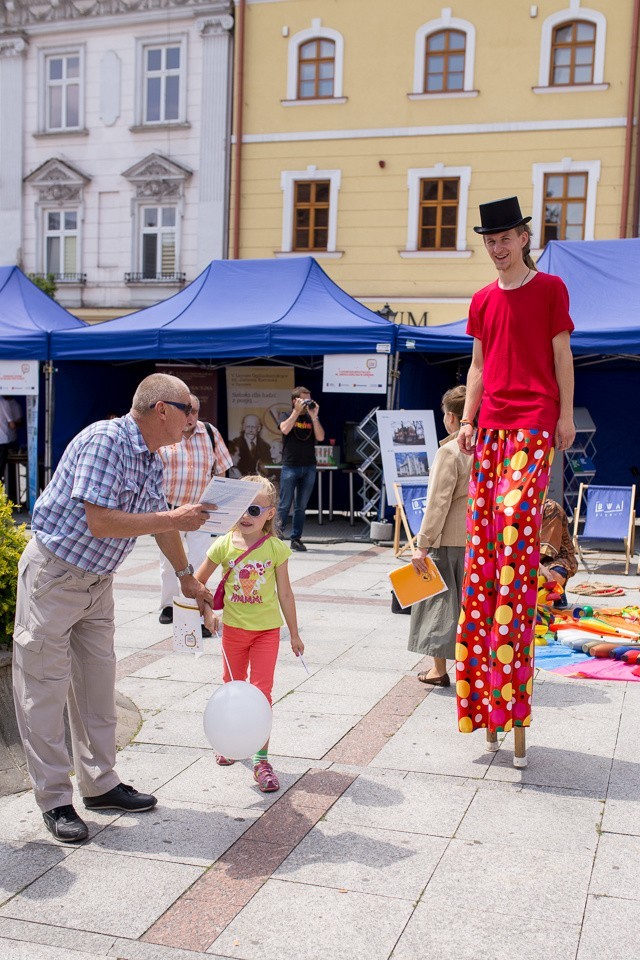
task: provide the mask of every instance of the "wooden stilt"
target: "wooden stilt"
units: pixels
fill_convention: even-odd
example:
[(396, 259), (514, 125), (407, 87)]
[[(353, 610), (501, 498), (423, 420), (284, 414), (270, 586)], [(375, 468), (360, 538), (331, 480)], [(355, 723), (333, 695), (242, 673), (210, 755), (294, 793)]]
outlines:
[(524, 727), (514, 727), (514, 752), (513, 763), (516, 768), (524, 768), (527, 766), (526, 745), (526, 731)]

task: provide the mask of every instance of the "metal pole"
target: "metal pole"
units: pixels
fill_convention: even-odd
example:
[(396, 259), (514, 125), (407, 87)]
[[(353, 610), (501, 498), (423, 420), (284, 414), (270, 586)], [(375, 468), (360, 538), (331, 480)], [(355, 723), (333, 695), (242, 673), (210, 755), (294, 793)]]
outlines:
[(51, 478), (52, 468), (52, 442), (53, 420), (53, 378), (54, 368), (52, 362), (48, 361), (44, 366), (45, 382), (45, 433), (44, 456), (44, 486), (48, 484)]

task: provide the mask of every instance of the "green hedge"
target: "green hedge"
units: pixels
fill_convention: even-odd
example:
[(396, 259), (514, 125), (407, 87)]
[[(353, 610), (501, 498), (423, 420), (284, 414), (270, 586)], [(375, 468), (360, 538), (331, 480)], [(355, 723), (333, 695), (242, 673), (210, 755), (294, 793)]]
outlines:
[(0, 646), (10, 646), (12, 640), (15, 610), (18, 562), (27, 542), (24, 525), (18, 526), (14, 523), (12, 512), (13, 504), (8, 500), (2, 483), (0, 483)]

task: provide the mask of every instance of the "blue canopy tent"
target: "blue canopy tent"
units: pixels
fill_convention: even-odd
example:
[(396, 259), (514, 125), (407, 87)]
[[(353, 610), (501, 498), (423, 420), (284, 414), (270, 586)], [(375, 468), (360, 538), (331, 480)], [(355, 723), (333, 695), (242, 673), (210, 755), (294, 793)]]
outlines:
[[(536, 264), (541, 271), (560, 276), (569, 289), (571, 313), (576, 329), (571, 338), (572, 349), (575, 355), (640, 355), (640, 310), (639, 306), (640, 262), (640, 238), (604, 241), (550, 241)], [(434, 327), (399, 327), (398, 348), (402, 351), (469, 353), (473, 342), (466, 334), (466, 320)]]
[(397, 327), (351, 298), (332, 281), (312, 257), (271, 260), (214, 261), (186, 288), (167, 300), (127, 316), (82, 329), (59, 331), (52, 339), (52, 356), (58, 359), (99, 359), (103, 360), (236, 358), (326, 354), (391, 352), (395, 346)]
[[(0, 360), (45, 361), (50, 358), (50, 338), (53, 331), (84, 328), (85, 324), (73, 316), (30, 281), (17, 266), (5, 266), (0, 268)], [(29, 397), (27, 406), (28, 426), (29, 502), (33, 506), (38, 488), (38, 395)], [(51, 400), (51, 372), (45, 367), (45, 477), (50, 467), (52, 419)]]

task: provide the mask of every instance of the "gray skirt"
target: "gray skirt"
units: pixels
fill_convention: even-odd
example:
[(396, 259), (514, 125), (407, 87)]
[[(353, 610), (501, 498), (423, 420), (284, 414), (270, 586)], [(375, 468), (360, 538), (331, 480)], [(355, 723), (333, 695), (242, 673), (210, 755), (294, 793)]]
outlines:
[(436, 565), (448, 588), (446, 592), (412, 606), (408, 650), (425, 655), (452, 660), (455, 656), (456, 635), (461, 605), (461, 597), (464, 566), (465, 547), (445, 547), (429, 549), (429, 555)]

